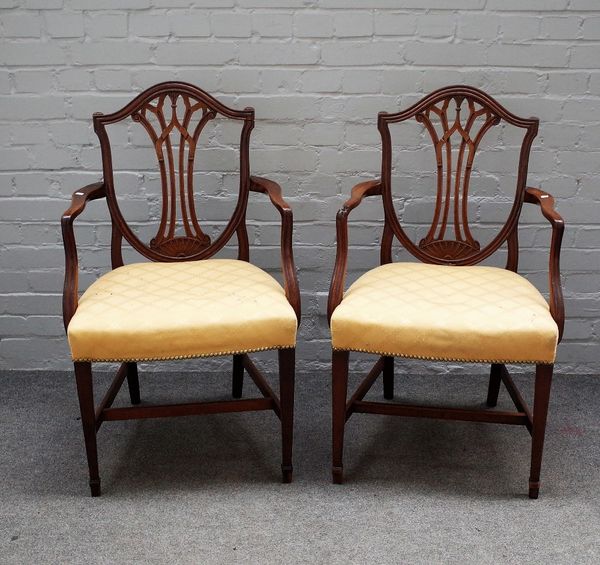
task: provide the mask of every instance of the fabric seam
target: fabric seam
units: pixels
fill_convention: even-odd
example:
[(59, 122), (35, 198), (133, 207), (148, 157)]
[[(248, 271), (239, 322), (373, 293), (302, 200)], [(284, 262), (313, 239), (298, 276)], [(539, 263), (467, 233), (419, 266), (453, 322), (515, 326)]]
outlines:
[(534, 360), (530, 361), (479, 359), (476, 360), (470, 359), (439, 357), (413, 355), (398, 353), (386, 352), (355, 348), (349, 349), (338, 348), (332, 347), (333, 351), (339, 352), (344, 351), (352, 351), (390, 357), (398, 357), (432, 361), (458, 362), (467, 363), (479, 363), (502, 364), (553, 364), (555, 361), (538, 361)]
[(239, 350), (226, 351), (220, 352), (173, 356), (161, 357), (142, 357), (100, 359), (94, 358), (72, 358), (73, 362), (135, 362), (158, 361), (178, 360), (208, 357), (219, 356), (244, 354), (248, 353), (281, 349), (291, 349), (296, 347), (295, 343), (294, 345), (276, 346)]

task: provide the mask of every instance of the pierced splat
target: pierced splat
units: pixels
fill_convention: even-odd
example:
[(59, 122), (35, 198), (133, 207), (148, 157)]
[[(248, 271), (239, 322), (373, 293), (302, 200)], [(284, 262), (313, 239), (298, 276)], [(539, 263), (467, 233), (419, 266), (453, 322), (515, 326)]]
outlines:
[[(381, 191), (385, 215), (385, 223), (381, 246), (381, 260), (385, 263), (392, 262), (392, 245), (395, 238), (413, 256), (426, 263), (451, 265), (475, 265), (486, 259), (506, 243), (508, 248), (508, 267), (516, 271), (518, 256), (517, 225), (524, 199), (531, 146), (538, 130), (539, 122), (537, 118), (522, 118), (510, 112), (491, 97), (480, 90), (470, 86), (456, 85), (436, 90), (408, 108), (395, 113), (379, 112), (378, 127), (382, 141)], [(483, 137), (489, 129), (501, 122), (506, 127), (522, 130), (513, 204), (505, 222), (488, 242), (480, 244), (473, 237), (469, 229), (468, 208), (469, 185), (474, 158)], [(422, 123), (433, 141), (437, 166), (436, 203), (431, 225), (425, 237), (417, 245), (406, 233), (399, 220), (393, 198), (392, 185), (392, 157), (393, 151), (390, 125), (412, 120)], [(452, 150), (452, 140), (459, 141)]]
[[(94, 113), (94, 129), (99, 139), (102, 152), (102, 165), (107, 201), (113, 223), (111, 242), (111, 261), (114, 269), (123, 265), (122, 248), (123, 240), (127, 241), (136, 252), (153, 261), (201, 260), (211, 257), (224, 247), (235, 233), (238, 237), (238, 251), (241, 258), (248, 257), (245, 214), (250, 186), (249, 153), (250, 134), (254, 126), (254, 111), (251, 107), (240, 111), (229, 108), (203, 90), (188, 83), (170, 81), (155, 85), (143, 92), (121, 109), (110, 114)], [(105, 126), (131, 119), (143, 127), (149, 137), (159, 165), (162, 205), (158, 229), (149, 243), (141, 241), (122, 215), (115, 189), (111, 141)], [(200, 227), (194, 199), (194, 164), (199, 138), (208, 122), (217, 117), (242, 123), (239, 141), (239, 190), (234, 210), (220, 234), (212, 240)]]
[[(461, 259), (477, 254), (481, 246), (473, 237), (469, 228), (468, 211), (469, 186), (474, 158), (480, 141), (489, 129), (500, 122), (500, 117), (496, 115), (488, 108), (478, 104), (472, 99), (458, 95), (448, 97), (435, 104), (431, 104), (415, 115), (415, 119), (424, 125), (431, 137), (434, 146), (437, 168), (436, 205), (431, 227), (426, 235), (419, 243), (419, 248), (431, 256), (443, 259)], [(466, 106), (469, 114), (463, 118), (460, 111)], [(453, 145), (453, 140), (457, 136), (459, 144), (457, 150)]]
[[(148, 102), (131, 115), (132, 119), (142, 125), (150, 136), (159, 164), (162, 193), (162, 208), (160, 224), (155, 236), (150, 242), (150, 248), (162, 254), (174, 257), (185, 257), (193, 255), (210, 246), (211, 238), (203, 232), (198, 222), (194, 201), (193, 179), (195, 154), (199, 137), (206, 123), (216, 117), (216, 112), (206, 106), (203, 102), (192, 100), (188, 94), (176, 92), (161, 93), (156, 99)], [(184, 234), (177, 234), (178, 216), (178, 204)], [(179, 134), (179, 143), (174, 145), (171, 136)], [(183, 117), (178, 115), (183, 110)]]

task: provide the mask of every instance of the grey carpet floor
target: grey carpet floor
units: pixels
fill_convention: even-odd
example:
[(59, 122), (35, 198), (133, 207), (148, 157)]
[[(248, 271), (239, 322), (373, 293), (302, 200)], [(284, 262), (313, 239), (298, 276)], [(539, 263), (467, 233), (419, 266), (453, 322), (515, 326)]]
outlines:
[[(278, 422), (272, 413), (236, 414), (104, 424), (98, 439), (103, 496), (97, 500), (89, 497), (85, 459), (73, 378), (65, 373), (0, 373), (0, 563), (447, 563), (600, 563), (600, 381), (598, 377), (555, 377), (539, 501), (528, 500), (529, 434), (521, 427), (355, 415), (349, 422), (346, 447), (346, 483), (341, 486), (330, 484), (330, 392), (328, 375), (304, 375), (298, 374), (294, 484), (280, 484)], [(397, 376), (397, 401), (427, 400), (452, 405), (481, 406), (486, 394), (487, 377), (453, 376)], [(141, 374), (142, 399), (149, 402), (226, 397), (230, 386), (229, 376)], [(516, 378), (530, 397), (532, 378)], [(512, 408), (506, 390), (502, 390), (499, 407)], [(102, 394), (108, 378), (99, 374), (97, 390)], [(380, 381), (369, 396), (381, 397)], [(126, 392), (122, 391), (116, 403), (127, 404)], [(255, 392), (246, 381), (245, 396)]]

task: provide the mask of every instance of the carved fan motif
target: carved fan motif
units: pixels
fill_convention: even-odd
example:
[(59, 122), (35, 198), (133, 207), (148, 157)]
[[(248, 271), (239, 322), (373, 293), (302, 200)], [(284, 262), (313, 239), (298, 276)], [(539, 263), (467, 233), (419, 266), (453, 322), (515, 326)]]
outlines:
[[(434, 145), (437, 168), (436, 206), (431, 226), (427, 234), (419, 243), (419, 247), (430, 255), (441, 259), (461, 259), (476, 254), (480, 249), (480, 244), (473, 237), (469, 228), (467, 204), (470, 180), (473, 162), (479, 143), (489, 128), (500, 123), (500, 118), (494, 114), (490, 110), (463, 96), (451, 96), (415, 115), (418, 122), (423, 124), (428, 131)], [(446, 239), (446, 233), (452, 223), (454, 239)], [(468, 114), (465, 119), (460, 115), (463, 105), (467, 106)], [(453, 149), (453, 140), (457, 136), (459, 141), (458, 149)], [(456, 103), (451, 107), (452, 102)]]
[[(195, 209), (193, 187), (194, 162), (198, 139), (206, 123), (215, 117), (216, 113), (201, 102), (193, 100), (187, 93), (164, 93), (132, 114), (132, 119), (142, 125), (150, 136), (159, 164), (162, 194), (162, 208), (160, 224), (155, 236), (150, 242), (150, 248), (168, 256), (183, 257), (192, 255), (209, 246), (211, 242), (210, 238), (200, 227)], [(185, 235), (177, 235), (176, 230), (178, 222), (178, 204)], [(171, 136), (179, 134), (179, 143), (174, 145)]]

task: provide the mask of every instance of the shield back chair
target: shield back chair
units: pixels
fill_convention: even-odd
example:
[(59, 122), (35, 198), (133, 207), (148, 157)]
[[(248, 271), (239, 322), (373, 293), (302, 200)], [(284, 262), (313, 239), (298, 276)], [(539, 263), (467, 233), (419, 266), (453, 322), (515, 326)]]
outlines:
[[(147, 89), (119, 111), (109, 114), (94, 113), (93, 124), (101, 146), (103, 180), (74, 192), (70, 208), (61, 216), (66, 262), (63, 302), (64, 322), (74, 364), (92, 496), (100, 496), (96, 435), (104, 421), (264, 410), (273, 410), (281, 421), (283, 482), (292, 481), (292, 455), (295, 349), (296, 332), (300, 317), (300, 298), (292, 250), (292, 210), (284, 200), (279, 185), (271, 180), (250, 176), (249, 144), (254, 122), (254, 109), (232, 110), (196, 86), (180, 82), (166, 82)], [(143, 127), (158, 158), (162, 205), (158, 230), (149, 243), (143, 242), (126, 221), (119, 203), (119, 187), (114, 178), (111, 140), (106, 125), (132, 120), (132, 127)], [(241, 129), (239, 144), (239, 191), (233, 213), (218, 237), (213, 239), (200, 228), (195, 206), (194, 163), (204, 126), (215, 118), (237, 121)], [(233, 356), (232, 400), (141, 406), (137, 362), (225, 355)], [(72, 223), (90, 200), (106, 199), (112, 223), (111, 254), (112, 270), (98, 279), (78, 299), (78, 257)], [(273, 277), (249, 262), (249, 241), (246, 224), (247, 205), (250, 192), (266, 193), (281, 216), (281, 259), (284, 289)], [(280, 391), (278, 397), (247, 354), (265, 350), (278, 350)], [(120, 362), (120, 367), (102, 400), (95, 406), (92, 381), (92, 361)], [(259, 398), (241, 399), (245, 369), (263, 396)], [(212, 257), (227, 244), (235, 233), (237, 237), (237, 259), (218, 259)], [(124, 265), (122, 250), (123, 239), (147, 261)], [(126, 378), (133, 407), (111, 407)]]
[[(564, 310), (559, 269), (559, 257), (564, 225), (549, 194), (526, 185), (530, 148), (538, 130), (538, 118), (519, 119), (482, 91), (467, 86), (451, 86), (437, 90), (402, 112), (378, 114), (378, 128), (382, 141), (382, 179), (358, 183), (337, 215), (337, 254), (328, 300), (328, 315), (332, 337), (333, 482), (343, 483), (343, 449), (345, 421), (354, 413), (365, 413), (524, 425), (532, 436), (529, 496), (537, 499), (540, 486), (540, 471), (552, 374), (557, 344), (563, 334)], [(485, 363), (491, 366), (486, 406), (495, 408), (501, 382), (505, 386), (516, 407), (516, 411), (438, 407), (363, 400), (378, 377), (383, 374), (384, 399), (394, 399), (394, 357), (443, 361)], [(486, 245), (475, 240), (469, 227), (468, 206), (470, 177), (478, 147), (485, 132), (500, 124), (521, 130), (514, 198), (505, 222)], [(415, 243), (403, 227), (394, 208), (392, 178), (392, 140), (389, 126), (415, 119), (428, 141), (430, 135), (436, 161), (435, 208), (427, 235)], [(366, 197), (382, 197), (385, 218), (380, 249), (380, 265), (364, 274), (344, 293), (348, 251), (348, 215)], [(519, 249), (518, 225), (523, 203), (537, 204), (552, 227), (549, 266), (549, 304), (531, 283), (517, 273)], [(351, 397), (347, 399), (349, 351), (366, 352), (380, 356), (375, 365)], [(507, 370), (506, 363), (535, 364), (534, 410), (530, 410)], [(508, 252), (505, 268), (477, 265), (506, 244)], [(417, 262), (392, 262), (392, 244), (395, 239)]]

